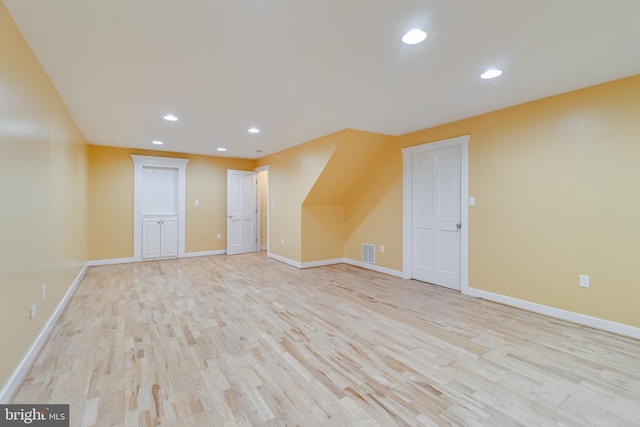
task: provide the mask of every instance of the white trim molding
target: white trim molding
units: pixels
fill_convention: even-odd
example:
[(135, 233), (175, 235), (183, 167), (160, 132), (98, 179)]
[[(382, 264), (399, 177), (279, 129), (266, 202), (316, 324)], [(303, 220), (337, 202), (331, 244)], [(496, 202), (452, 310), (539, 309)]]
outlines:
[(189, 159), (184, 159), (163, 157), (145, 156), (130, 154), (134, 164), (134, 201), (133, 258), (137, 261), (142, 261), (142, 197), (143, 167), (158, 167), (178, 170), (178, 258), (185, 257), (186, 203), (186, 169)]
[(555, 318), (585, 326), (633, 338), (640, 339), (640, 328), (630, 326), (586, 315), (539, 304), (474, 288), (468, 287), (463, 294), (511, 306)]
[(301, 263), (269, 252), (268, 257), (300, 269), (304, 269), (332, 265), (340, 264), (342, 263), (370, 270), (389, 275), (397, 277), (402, 277), (402, 272), (372, 264), (364, 263), (356, 260), (345, 258), (341, 258), (322, 260)]
[(301, 263), (301, 269), (311, 268), (337, 264), (344, 263), (344, 259), (343, 258), (340, 258), (336, 259), (331, 259), (315, 261)]
[(267, 253), (268, 258), (272, 258), (273, 259), (289, 265), (298, 268), (302, 268), (302, 264), (300, 262), (292, 260), (282, 256), (269, 252)]
[[(258, 251), (264, 250), (269, 251), (270, 227), (270, 200), (269, 196), (270, 190), (270, 165), (266, 165), (253, 169), (256, 174), (258, 187), (257, 188), (257, 205), (256, 203), (257, 210), (256, 233), (258, 241), (261, 243), (261, 221), (262, 211), (261, 207), (262, 197), (265, 196), (266, 200), (266, 241), (267, 245), (262, 246), (258, 243)], [(263, 195), (261, 191), (263, 178), (261, 172), (266, 172), (266, 195)]]
[(402, 278), (407, 279), (412, 278), (412, 269), (411, 265), (412, 255), (412, 242), (411, 238), (412, 220), (412, 199), (411, 195), (412, 181), (411, 167), (413, 154), (428, 151), (459, 146), (461, 150), (460, 203), (461, 227), (460, 254), (460, 290), (464, 294), (468, 287), (468, 238), (469, 234), (468, 205), (468, 147), (470, 136), (466, 135), (405, 148), (401, 150), (403, 157), (403, 214), (402, 235), (403, 239), (402, 248)]
[(211, 250), (213, 251), (209, 251), (189, 252), (184, 254), (184, 258), (196, 257), (211, 256), (222, 255), (226, 254), (226, 250)]
[(94, 266), (113, 265), (118, 264), (122, 264), (138, 262), (138, 261), (131, 257), (131, 258), (106, 259), (98, 260), (94, 260), (88, 261), (88, 266), (92, 267)]
[(86, 263), (82, 268), (45, 325), (21, 361), (0, 391), (0, 404), (4, 404), (9, 403), (15, 394), (46, 343), (58, 320), (89, 267), (89, 263)]
[(401, 271), (391, 269), (383, 267), (373, 264), (366, 263), (359, 261), (346, 258), (342, 261), (347, 264), (359, 267), (370, 270), (389, 275), (402, 278), (404, 273)]

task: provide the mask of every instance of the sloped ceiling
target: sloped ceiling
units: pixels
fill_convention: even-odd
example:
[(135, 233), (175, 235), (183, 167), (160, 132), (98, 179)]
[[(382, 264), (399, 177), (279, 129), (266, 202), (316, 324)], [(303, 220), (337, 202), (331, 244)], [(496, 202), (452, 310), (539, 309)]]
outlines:
[(304, 200), (303, 205), (343, 205), (346, 199), (353, 189), (364, 180), (372, 168), (376, 167), (382, 154), (389, 147), (390, 137), (382, 135), (348, 129), (340, 132), (341, 141), (337, 146), (320, 175)]
[[(134, 0), (87, 1), (83, 0), (3, 0), (90, 144), (144, 148), (255, 159), (342, 129), (351, 128), (382, 134), (397, 135), (496, 109), (639, 73), (640, 69), (640, 0), (547, 0), (525, 1), (503, 0), (334, 0), (312, 1), (288, 0)], [(404, 32), (420, 27), (430, 34), (424, 43), (408, 47), (399, 41)], [(478, 75), (492, 66), (505, 71), (499, 79), (481, 80)], [(172, 124), (161, 119), (166, 112), (176, 114), (180, 120)], [(260, 134), (248, 134), (248, 127), (260, 127)], [(151, 140), (163, 140), (164, 146), (151, 146)], [(215, 150), (220, 146), (228, 149), (223, 154)]]

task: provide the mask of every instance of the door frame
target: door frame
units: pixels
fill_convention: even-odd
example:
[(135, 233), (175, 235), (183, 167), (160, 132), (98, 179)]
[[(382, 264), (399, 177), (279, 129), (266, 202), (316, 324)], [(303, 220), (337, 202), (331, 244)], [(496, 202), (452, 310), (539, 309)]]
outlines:
[[(270, 218), (269, 213), (270, 213), (269, 192), (270, 190), (269, 181), (270, 165), (266, 165), (254, 169), (258, 180), (257, 197), (257, 222), (256, 220), (257, 227), (256, 234), (258, 241), (260, 241), (261, 231), (261, 217), (262, 213), (261, 204), (262, 198), (266, 197), (266, 249), (268, 255), (269, 253), (269, 244), (270, 240), (269, 231), (270, 228), (269, 223)], [(266, 172), (265, 176), (267, 181), (266, 186), (266, 193), (264, 196), (260, 190), (262, 178), (262, 172)], [(260, 242), (257, 246), (258, 251), (262, 251), (262, 246)]]
[(133, 236), (133, 257), (134, 261), (142, 261), (142, 221), (143, 167), (157, 167), (178, 170), (178, 244), (178, 258), (185, 257), (185, 231), (186, 181), (186, 167), (189, 159), (135, 155), (131, 154), (134, 165), (134, 213)]
[(402, 149), (403, 163), (403, 250), (402, 261), (403, 265), (402, 278), (407, 279), (412, 279), (412, 232), (412, 155), (419, 153), (455, 147), (460, 147), (461, 151), (460, 204), (461, 223), (460, 252), (460, 292), (467, 295), (469, 286), (468, 279), (468, 205), (468, 145), (470, 138), (469, 134), (443, 140), (423, 144)]

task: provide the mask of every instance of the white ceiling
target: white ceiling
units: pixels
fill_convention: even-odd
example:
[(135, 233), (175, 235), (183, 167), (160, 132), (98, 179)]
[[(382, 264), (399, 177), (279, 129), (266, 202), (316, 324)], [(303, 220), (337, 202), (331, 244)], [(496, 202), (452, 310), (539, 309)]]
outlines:
[[(98, 1), (76, 0), (3, 0), (90, 144), (156, 149), (150, 142), (156, 138), (165, 142), (160, 150), (217, 155), (216, 147), (227, 147), (226, 157), (257, 158), (345, 128), (397, 135), (544, 97), (640, 73), (640, 0), (197, 0), (120, 0)], [(424, 43), (412, 46), (401, 44), (400, 37), (409, 29), (422, 27), (429, 35)], [(481, 80), (478, 75), (492, 67), (505, 69), (503, 76), (493, 80)], [(164, 122), (161, 115), (171, 112), (181, 119), (175, 123)], [(261, 134), (248, 134), (248, 127), (260, 127)]]

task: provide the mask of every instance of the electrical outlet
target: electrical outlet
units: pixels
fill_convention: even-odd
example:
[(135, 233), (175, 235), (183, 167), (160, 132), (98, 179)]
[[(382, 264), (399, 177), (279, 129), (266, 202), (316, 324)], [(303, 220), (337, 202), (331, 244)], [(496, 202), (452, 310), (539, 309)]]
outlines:
[(384, 245), (380, 245), (380, 252), (383, 253), (384, 253), (385, 249)]
[(217, 239), (221, 239), (221, 233), (217, 233)]
[(35, 317), (36, 313), (36, 305), (34, 304), (30, 307), (29, 311), (29, 315), (30, 319), (33, 319)]
[(589, 288), (589, 276), (587, 275), (580, 275), (579, 278), (579, 286), (585, 288)]
[(42, 284), (41, 289), (41, 296), (42, 300), (44, 300), (46, 295), (46, 284)]
[(281, 238), (281, 244), (284, 245), (285, 243), (285, 242), (284, 238)]
[(198, 205), (200, 204), (198, 199), (195, 199), (194, 205), (196, 206), (200, 206)]

